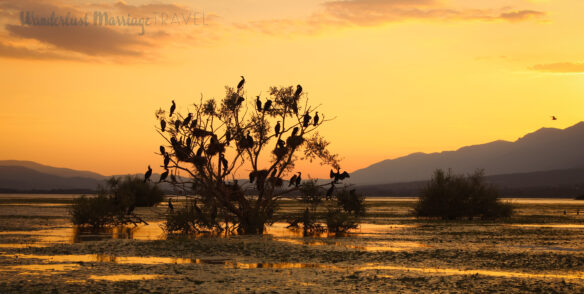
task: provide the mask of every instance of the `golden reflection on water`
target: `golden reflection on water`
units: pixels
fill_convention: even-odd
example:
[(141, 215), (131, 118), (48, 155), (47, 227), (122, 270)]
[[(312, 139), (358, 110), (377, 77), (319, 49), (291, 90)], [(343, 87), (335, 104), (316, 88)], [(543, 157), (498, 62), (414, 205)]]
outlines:
[(534, 228), (575, 228), (580, 229), (584, 228), (584, 224), (510, 224), (509, 226), (517, 227)]
[(159, 279), (165, 277), (164, 275), (156, 275), (152, 274), (148, 275), (148, 274), (143, 275), (135, 274), (120, 274), (118, 275), (91, 275), (90, 274), (89, 279), (95, 280), (116, 281), (121, 281), (142, 280)]
[(517, 272), (500, 271), (476, 269), (470, 270), (439, 268), (417, 268), (396, 266), (384, 265), (367, 265), (359, 267), (355, 269), (364, 271), (369, 270), (387, 270), (410, 271), (435, 274), (452, 275), (475, 275), (475, 274), (488, 276), (514, 278), (530, 278), (545, 279), (549, 278), (566, 279), (584, 279), (584, 273), (570, 274), (541, 274)]
[(18, 275), (19, 274), (23, 275), (30, 274), (34, 275), (35, 274), (58, 274), (67, 271), (71, 271), (76, 270), (81, 266), (78, 264), (73, 264), (61, 263), (59, 264), (32, 264), (22, 265), (6, 266), (0, 267), (0, 272), (7, 271), (19, 271)]

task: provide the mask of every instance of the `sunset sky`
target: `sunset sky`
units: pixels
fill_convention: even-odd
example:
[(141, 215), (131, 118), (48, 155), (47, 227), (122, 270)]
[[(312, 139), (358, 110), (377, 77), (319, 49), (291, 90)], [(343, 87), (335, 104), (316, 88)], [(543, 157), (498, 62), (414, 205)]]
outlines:
[[(331, 148), (343, 157), (343, 168), (352, 171), (382, 160), (419, 152), (437, 152), (500, 139), (512, 140), (543, 127), (565, 128), (584, 119), (584, 0), (366, 0), (326, 1), (310, 0), (114, 1), (0, 0), (0, 159), (30, 160), (49, 165), (94, 171), (105, 175), (143, 172), (148, 164), (157, 167), (161, 159), (155, 154), (162, 140), (155, 130), (154, 111), (160, 107), (167, 109), (172, 98), (183, 112), (201, 96), (222, 98), (225, 85), (234, 86), (244, 74), (248, 96), (265, 94), (269, 86), (302, 85), (312, 102), (322, 105), (320, 110), (333, 120), (320, 131), (332, 142)], [(90, 26), (23, 26), (19, 15), (23, 10), (42, 16), (89, 15)], [(145, 27), (143, 36), (138, 26), (96, 26), (91, 23), (96, 10), (116, 16), (156, 17), (157, 22)], [(312, 165), (306, 173), (314, 177), (324, 176), (328, 169)]]

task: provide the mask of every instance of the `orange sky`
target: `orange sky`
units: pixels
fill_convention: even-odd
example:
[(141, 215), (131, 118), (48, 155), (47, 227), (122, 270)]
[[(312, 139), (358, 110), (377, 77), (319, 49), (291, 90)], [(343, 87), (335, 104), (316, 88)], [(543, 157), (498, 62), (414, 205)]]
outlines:
[[(160, 160), (155, 154), (161, 141), (155, 130), (154, 111), (160, 107), (168, 108), (170, 98), (175, 99), (182, 111), (201, 96), (221, 98), (225, 85), (235, 86), (241, 74), (246, 76), (248, 93), (266, 93), (269, 86), (302, 84), (312, 102), (322, 104), (320, 109), (329, 117), (338, 117), (320, 131), (332, 142), (331, 148), (344, 158), (343, 168), (352, 171), (384, 159), (402, 156), (414, 152), (435, 152), (500, 139), (511, 140), (544, 126), (563, 128), (582, 120), (584, 83), (582, 83), (584, 42), (580, 36), (584, 21), (584, 0), (451, 1), (445, 0), (408, 0), (288, 1), (271, 0), (205, 1), (110, 1), (0, 0), (0, 145), (0, 159), (32, 160), (48, 165), (95, 171), (106, 175), (143, 172), (148, 164), (158, 165)], [(22, 26), (19, 17), (20, 11), (31, 11), (37, 14), (78, 15), (100, 11), (119, 16), (126, 15), (149, 17), (165, 15), (189, 16), (194, 11), (205, 14), (205, 24), (182, 23), (150, 24), (141, 36), (139, 27), (66, 27)], [(314, 177), (324, 176), (328, 169), (311, 166), (306, 173)], [(551, 122), (550, 115), (560, 118)]]

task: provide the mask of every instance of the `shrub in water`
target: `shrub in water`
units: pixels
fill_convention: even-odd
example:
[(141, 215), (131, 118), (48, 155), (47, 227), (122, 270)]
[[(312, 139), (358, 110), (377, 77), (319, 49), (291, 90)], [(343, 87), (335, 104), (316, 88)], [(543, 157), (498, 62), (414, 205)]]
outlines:
[(433, 177), (421, 191), (419, 201), (415, 209), (416, 215), (420, 217), (438, 217), (444, 219), (468, 218), (479, 217), (485, 219), (491, 218), (510, 217), (513, 211), (511, 204), (503, 203), (499, 201), (499, 193), (496, 188), (484, 182), (483, 170), (479, 170), (468, 176), (451, 174), (450, 171), (446, 174), (443, 170), (439, 169), (434, 172)]

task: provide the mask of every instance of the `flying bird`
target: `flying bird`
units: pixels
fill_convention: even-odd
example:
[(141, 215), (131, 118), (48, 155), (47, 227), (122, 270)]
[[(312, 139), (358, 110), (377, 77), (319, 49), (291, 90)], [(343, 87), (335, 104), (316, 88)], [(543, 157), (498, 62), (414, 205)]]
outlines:
[(163, 132), (165, 131), (166, 126), (166, 122), (165, 120), (161, 120), (160, 123), (162, 133)]
[(279, 121), (278, 121), (274, 129), (276, 137), (277, 136), (278, 136), (280, 132), (281, 126)]
[(161, 174), (159, 181), (159, 183), (165, 180), (167, 177), (169, 173), (169, 171), (167, 168), (166, 171)]
[(316, 112), (314, 118), (314, 124), (312, 125), (317, 126), (320, 118), (319, 117), (318, 112)]
[(145, 182), (149, 181), (149, 177), (150, 178), (152, 174), (152, 170), (149, 164), (148, 169), (145, 174), (145, 178), (144, 181)]
[(256, 104), (258, 112), (261, 112), (262, 110), (262, 103), (259, 96), (257, 96), (256, 100)]
[(176, 108), (176, 105), (174, 100), (172, 100), (172, 104), (170, 109), (170, 113), (169, 117), (171, 117), (173, 114)]
[(551, 116), (552, 120), (557, 120), (557, 117), (553, 116)]
[(241, 81), (238, 83), (237, 88), (238, 93), (243, 87), (245, 83), (245, 79), (242, 75), (241, 78), (242, 78)]

